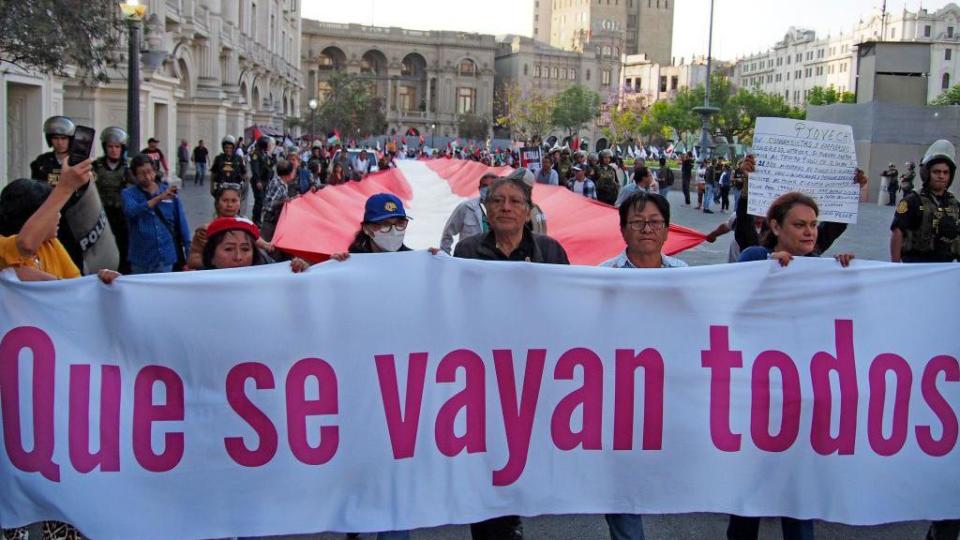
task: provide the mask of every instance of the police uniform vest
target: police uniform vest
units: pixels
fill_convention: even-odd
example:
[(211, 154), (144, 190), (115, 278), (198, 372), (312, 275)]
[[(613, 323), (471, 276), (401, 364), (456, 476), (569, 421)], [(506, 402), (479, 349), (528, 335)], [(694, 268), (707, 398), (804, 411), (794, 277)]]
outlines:
[[(94, 273), (102, 269), (116, 270), (119, 264), (119, 252), (97, 189), (89, 189), (90, 183), (75, 192), (63, 209), (58, 236), (74, 263), (86, 274)], [(34, 180), (45, 181), (54, 186), (59, 184), (61, 165), (52, 151), (39, 156), (30, 166)]]
[[(949, 192), (945, 192), (942, 203), (927, 189), (917, 192), (913, 192), (907, 197), (918, 198), (920, 203), (919, 210), (921, 214), (919, 228), (905, 230), (903, 252), (907, 254), (930, 254), (946, 260), (960, 258), (960, 202)], [(910, 201), (905, 199), (900, 202), (897, 211), (902, 214), (908, 212)]]
[(267, 183), (272, 179), (275, 162), (274, 157), (266, 153), (262, 153), (258, 150), (255, 150), (250, 157), (251, 177), (253, 182), (261, 182), (264, 189)]
[(616, 171), (614, 167), (610, 165), (599, 165), (597, 171), (595, 180), (598, 200), (611, 205), (615, 203), (619, 192), (619, 184)]
[(241, 189), (241, 196), (245, 193), (244, 185), (245, 179), (245, 167), (242, 158), (236, 154), (229, 156), (221, 152), (215, 159), (211, 171), (211, 194), (215, 194), (218, 189), (224, 184), (228, 183), (237, 184)]
[(571, 164), (570, 159), (566, 157), (561, 157), (560, 161), (558, 165), (559, 173), (560, 178), (565, 181), (569, 178), (570, 174)]
[(101, 157), (96, 160), (93, 165), (93, 171), (95, 175), (95, 184), (100, 196), (101, 201), (105, 209), (122, 210), (121, 191), (129, 185), (129, 169), (125, 159), (118, 163), (116, 167), (111, 169), (106, 157)]

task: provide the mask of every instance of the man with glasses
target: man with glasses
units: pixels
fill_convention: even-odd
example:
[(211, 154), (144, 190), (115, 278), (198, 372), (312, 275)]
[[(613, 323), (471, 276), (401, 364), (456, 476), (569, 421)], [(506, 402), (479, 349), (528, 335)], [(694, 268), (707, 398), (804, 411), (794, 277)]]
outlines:
[(683, 261), (663, 254), (662, 249), (667, 239), (670, 215), (669, 202), (662, 195), (639, 191), (626, 198), (619, 208), (621, 233), (626, 244), (624, 252), (612, 259), (605, 262), (600, 266), (615, 268), (675, 268), (688, 266)]
[[(679, 268), (688, 266), (684, 261), (662, 254), (662, 249), (667, 238), (670, 216), (670, 210), (668, 200), (659, 194), (637, 191), (628, 197), (619, 207), (621, 233), (626, 244), (625, 252), (599, 265), (604, 267), (637, 269), (650, 268)], [(606, 519), (609, 529), (611, 540), (644, 540), (642, 514), (606, 514)]]
[(534, 233), (526, 226), (534, 206), (532, 199), (532, 188), (522, 179), (511, 176), (498, 179), (491, 184), (486, 200), (487, 217), (490, 230), (486, 233), (463, 239), (457, 245), (454, 251), (454, 257), (487, 260), (514, 261), (560, 264), (570, 264), (565, 250), (557, 241), (547, 236)]

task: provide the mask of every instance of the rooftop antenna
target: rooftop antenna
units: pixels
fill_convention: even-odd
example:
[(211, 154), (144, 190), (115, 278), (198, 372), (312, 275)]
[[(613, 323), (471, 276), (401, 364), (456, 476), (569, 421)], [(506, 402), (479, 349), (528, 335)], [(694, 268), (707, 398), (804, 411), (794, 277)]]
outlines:
[(880, 41), (884, 41), (886, 35), (885, 31), (886, 23), (886, 15), (887, 13), (886, 8), (887, 4), (886, 0), (883, 0), (882, 6), (881, 23), (881, 30)]

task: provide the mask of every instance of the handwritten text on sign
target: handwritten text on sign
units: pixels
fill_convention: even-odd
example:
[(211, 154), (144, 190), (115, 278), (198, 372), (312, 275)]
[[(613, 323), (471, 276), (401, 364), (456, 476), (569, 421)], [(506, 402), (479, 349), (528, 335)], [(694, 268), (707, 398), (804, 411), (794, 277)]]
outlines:
[(843, 223), (856, 223), (860, 189), (853, 181), (857, 162), (851, 126), (777, 118), (757, 118), (753, 149), (757, 159), (757, 171), (749, 178), (749, 201), (748, 212), (753, 215), (765, 215), (771, 203), (782, 194), (798, 190), (815, 198), (820, 208), (820, 220)]

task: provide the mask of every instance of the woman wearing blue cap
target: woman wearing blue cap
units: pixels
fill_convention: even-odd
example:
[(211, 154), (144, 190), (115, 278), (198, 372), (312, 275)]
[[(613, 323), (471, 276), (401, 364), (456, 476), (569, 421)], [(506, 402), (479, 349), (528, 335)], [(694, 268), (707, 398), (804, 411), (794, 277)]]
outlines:
[(411, 251), (403, 243), (409, 219), (405, 212), (402, 201), (395, 195), (387, 193), (381, 193), (370, 196), (365, 205), (364, 217), (361, 226), (349, 248), (349, 253), (369, 253)]

